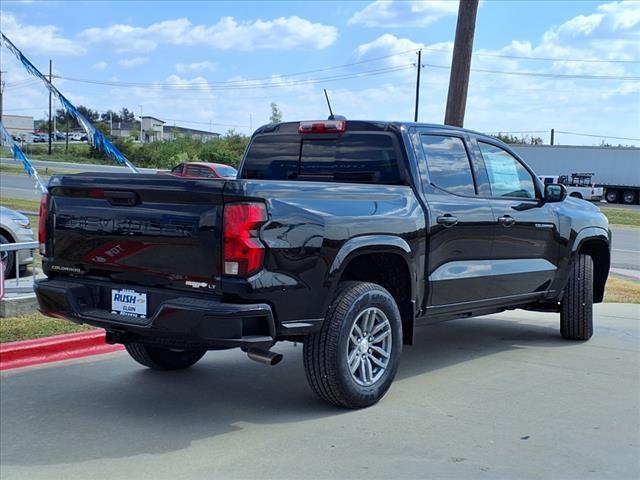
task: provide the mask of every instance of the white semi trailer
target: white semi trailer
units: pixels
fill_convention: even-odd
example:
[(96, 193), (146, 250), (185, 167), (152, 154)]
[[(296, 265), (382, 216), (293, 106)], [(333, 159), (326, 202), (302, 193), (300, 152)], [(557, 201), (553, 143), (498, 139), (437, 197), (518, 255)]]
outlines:
[(566, 175), (570, 177), (572, 173), (581, 172), (594, 172), (593, 181), (596, 186), (604, 188), (604, 198), (610, 203), (638, 204), (640, 197), (640, 148), (630, 147), (596, 147), (574, 146), (520, 145), (510, 145), (538, 175)]

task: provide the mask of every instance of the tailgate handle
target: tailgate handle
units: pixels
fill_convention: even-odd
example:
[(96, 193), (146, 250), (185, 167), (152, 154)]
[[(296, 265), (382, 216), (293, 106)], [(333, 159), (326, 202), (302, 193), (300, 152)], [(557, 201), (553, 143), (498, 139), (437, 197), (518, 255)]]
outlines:
[(135, 192), (104, 190), (104, 196), (111, 204), (121, 206), (135, 206), (138, 202), (138, 198)]

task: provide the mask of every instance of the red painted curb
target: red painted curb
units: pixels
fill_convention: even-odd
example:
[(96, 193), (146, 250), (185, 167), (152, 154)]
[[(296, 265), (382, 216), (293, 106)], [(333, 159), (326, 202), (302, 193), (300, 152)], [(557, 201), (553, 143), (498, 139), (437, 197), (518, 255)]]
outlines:
[(105, 332), (101, 330), (90, 331), (68, 334), (23, 341), (11, 342), (0, 344), (0, 371), (53, 362), (100, 354), (111, 353), (122, 349), (123, 345), (110, 345), (105, 343)]

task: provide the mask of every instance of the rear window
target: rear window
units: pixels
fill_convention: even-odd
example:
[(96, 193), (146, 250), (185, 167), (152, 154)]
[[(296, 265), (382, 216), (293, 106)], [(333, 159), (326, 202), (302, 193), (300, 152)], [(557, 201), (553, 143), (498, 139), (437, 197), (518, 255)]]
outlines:
[(296, 135), (266, 135), (255, 138), (248, 152), (243, 168), (242, 178), (254, 179), (328, 181), (362, 183), (399, 184), (403, 183), (398, 160), (399, 155), (394, 136), (386, 133), (352, 133), (341, 136), (324, 138)]

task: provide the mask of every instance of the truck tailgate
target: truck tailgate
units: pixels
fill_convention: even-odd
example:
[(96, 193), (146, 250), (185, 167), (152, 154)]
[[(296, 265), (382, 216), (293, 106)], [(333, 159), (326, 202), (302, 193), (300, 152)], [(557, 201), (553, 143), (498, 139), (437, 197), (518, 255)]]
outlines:
[(48, 274), (65, 274), (103, 278), (114, 282), (175, 288), (214, 290), (218, 287), (221, 267), (221, 234), (224, 181), (211, 179), (186, 179), (166, 175), (96, 174), (80, 174), (53, 178), (50, 188), (50, 223), (52, 243), (48, 245), (44, 267)]

